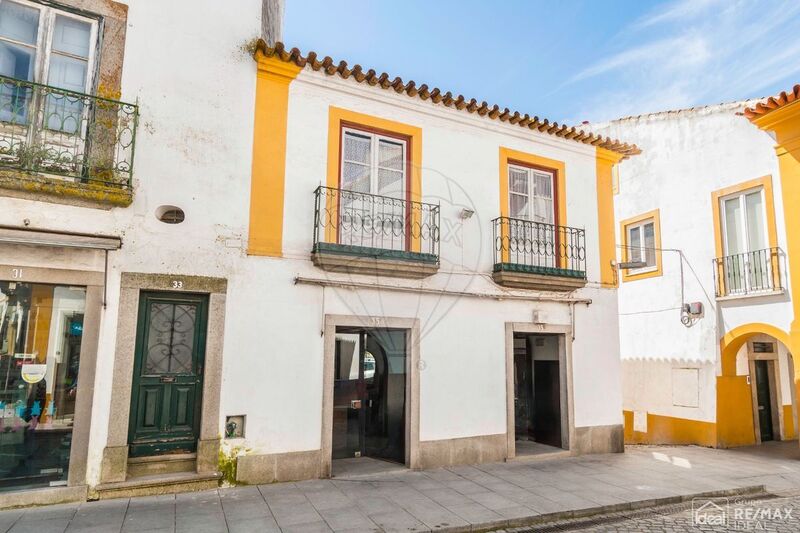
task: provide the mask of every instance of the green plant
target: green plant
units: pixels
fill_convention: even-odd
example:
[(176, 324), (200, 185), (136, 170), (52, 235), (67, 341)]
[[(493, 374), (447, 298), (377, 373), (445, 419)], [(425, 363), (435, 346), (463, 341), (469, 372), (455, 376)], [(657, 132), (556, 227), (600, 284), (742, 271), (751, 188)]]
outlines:
[(237, 464), (238, 457), (245, 454), (248, 450), (242, 446), (231, 446), (229, 447), (224, 445), (220, 447), (219, 454), (218, 469), (222, 476), (222, 480), (234, 486), (237, 482), (236, 478)]

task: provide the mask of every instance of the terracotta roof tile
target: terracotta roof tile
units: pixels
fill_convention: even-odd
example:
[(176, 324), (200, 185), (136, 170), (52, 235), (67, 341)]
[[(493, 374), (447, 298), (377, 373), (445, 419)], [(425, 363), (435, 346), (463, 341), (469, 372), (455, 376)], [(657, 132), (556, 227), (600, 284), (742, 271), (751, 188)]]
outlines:
[(372, 86), (379, 85), (381, 88), (432, 102), (491, 119), (546, 133), (570, 140), (603, 148), (616, 152), (626, 157), (642, 153), (635, 144), (629, 144), (537, 117), (511, 110), (472, 99), (468, 100), (462, 95), (455, 96), (450, 92), (443, 93), (439, 88), (430, 89), (427, 85), (423, 84), (417, 87), (414, 81), (405, 82), (399, 77), (392, 78), (386, 73), (377, 74), (372, 68), (365, 73), (359, 64), (350, 68), (344, 60), (336, 64), (333, 59), (327, 56), (320, 61), (316, 52), (311, 51), (304, 57), (296, 47), (287, 51), (283, 43), (279, 42), (270, 48), (263, 40), (259, 40), (256, 49), (267, 57), (275, 57), (283, 61), (292, 63), (302, 68), (308, 66), (315, 71), (321, 71), (330, 76), (338, 74), (343, 79), (352, 79), (359, 83), (365, 83)]
[(752, 121), (777, 109), (785, 106), (799, 99), (800, 99), (800, 84), (796, 84), (788, 93), (785, 90), (776, 96), (770, 97), (755, 105), (744, 110), (745, 116)]

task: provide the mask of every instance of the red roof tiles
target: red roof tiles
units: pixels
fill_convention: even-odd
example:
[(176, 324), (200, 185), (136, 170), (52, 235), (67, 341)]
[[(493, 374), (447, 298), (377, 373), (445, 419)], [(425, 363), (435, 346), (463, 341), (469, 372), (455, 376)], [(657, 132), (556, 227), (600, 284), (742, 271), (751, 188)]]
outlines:
[(305, 58), (297, 48), (287, 51), (283, 43), (279, 42), (270, 48), (263, 40), (259, 40), (255, 49), (268, 57), (274, 57), (302, 68), (309, 66), (315, 71), (321, 71), (330, 76), (338, 74), (343, 79), (353, 79), (357, 82), (380, 87), (387, 90), (439, 104), (452, 108), (518, 126), (550, 134), (559, 137), (607, 149), (618, 153), (626, 157), (642, 153), (636, 145), (615, 140), (544, 119), (493, 105), (473, 99), (468, 100), (462, 95), (455, 96), (449, 91), (444, 93), (438, 88), (430, 88), (424, 84), (417, 86), (414, 81), (405, 82), (399, 77), (392, 78), (386, 73), (377, 74), (372, 68), (365, 72), (360, 65), (354, 65), (351, 69), (345, 61), (336, 62), (327, 56), (320, 61), (316, 52), (309, 52)]
[(800, 98), (800, 84), (796, 84), (788, 93), (785, 91), (774, 97), (770, 97), (754, 106), (744, 110), (744, 115), (752, 121), (777, 109), (785, 106)]

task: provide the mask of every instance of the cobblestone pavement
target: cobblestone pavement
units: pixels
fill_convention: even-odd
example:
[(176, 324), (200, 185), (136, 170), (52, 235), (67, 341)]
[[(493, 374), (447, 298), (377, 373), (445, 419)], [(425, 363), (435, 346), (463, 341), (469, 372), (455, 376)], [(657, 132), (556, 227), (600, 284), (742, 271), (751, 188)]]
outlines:
[[(800, 449), (796, 441), (732, 450), (717, 450), (695, 447), (630, 446), (624, 454), (607, 454), (458, 466), (418, 471), (399, 469), (390, 472), (337, 476), (331, 479), (226, 488), (193, 493), (112, 500), (0, 511), (0, 533), (105, 533), (139, 531), (171, 533), (266, 532), (399, 532), (504, 528), (537, 520), (548, 521), (574, 513), (599, 513), (654, 504), (666, 498), (676, 502), (695, 494), (722, 490), (740, 494), (743, 487), (764, 486), (773, 493), (800, 489)], [(683, 506), (670, 511), (665, 508), (616, 517), (617, 522), (582, 524), (571, 522), (563, 527), (594, 529), (607, 526), (614, 531), (685, 531), (692, 517)], [(767, 524), (774, 531), (800, 531), (800, 524), (789, 522), (789, 527), (774, 521)], [(769, 505), (781, 503), (773, 498)]]
[(495, 533), (553, 533), (586, 531), (616, 533), (689, 533), (743, 531), (766, 531), (782, 533), (794, 533), (800, 531), (800, 491), (792, 491), (763, 497), (721, 498), (710, 499), (716, 507), (700, 508), (708, 503), (709, 499), (699, 499), (695, 502), (644, 509), (633, 512), (613, 513), (582, 520), (569, 520), (534, 528), (519, 528), (499, 531)]

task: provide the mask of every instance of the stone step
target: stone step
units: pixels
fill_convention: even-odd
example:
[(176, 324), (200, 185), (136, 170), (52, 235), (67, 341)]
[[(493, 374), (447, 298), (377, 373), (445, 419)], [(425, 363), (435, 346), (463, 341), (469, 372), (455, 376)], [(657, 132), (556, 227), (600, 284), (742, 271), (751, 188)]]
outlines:
[(193, 473), (176, 473), (152, 475), (130, 478), (125, 481), (99, 484), (90, 495), (90, 499), (105, 499), (168, 494), (206, 490), (218, 488), (222, 474), (217, 472), (200, 474), (192, 472)]
[(129, 458), (127, 468), (127, 478), (131, 478), (154, 475), (160, 475), (184, 472), (188, 473), (196, 471), (196, 453), (188, 454), (174, 454), (145, 457)]

